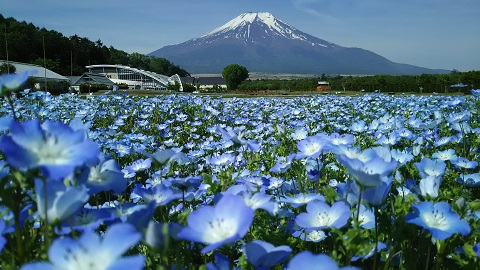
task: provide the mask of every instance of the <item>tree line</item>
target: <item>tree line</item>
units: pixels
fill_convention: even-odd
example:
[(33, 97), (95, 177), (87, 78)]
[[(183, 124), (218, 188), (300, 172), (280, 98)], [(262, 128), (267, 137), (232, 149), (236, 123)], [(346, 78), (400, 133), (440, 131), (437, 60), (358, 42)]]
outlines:
[[(372, 92), (376, 91), (383, 92), (416, 92), (431, 93), (435, 92), (439, 93), (452, 92), (468, 92), (472, 89), (480, 89), (480, 71), (459, 72), (455, 70), (448, 74), (438, 74), (404, 75), (400, 76), (388, 75), (362, 76), (334, 76), (322, 75), (321, 77), (286, 80), (275, 79), (249, 80), (244, 81), (238, 86), (238, 90), (250, 91), (269, 90), (300, 91), (312, 91), (316, 89), (318, 81), (327, 81), (333, 90), (342, 91), (359, 91)], [(464, 84), (464, 87), (452, 87), (452, 85), (457, 85)]]
[(112, 46), (107, 47), (100, 39), (96, 41), (92, 41), (87, 38), (76, 35), (65, 37), (62, 33), (52, 30), (37, 27), (31, 23), (17, 21), (13, 18), (5, 18), (0, 13), (0, 59), (6, 60), (8, 51), (8, 59), (12, 61), (35, 64), (44, 66), (44, 50), (45, 52), (45, 62), (46, 68), (63, 75), (82, 75), (85, 71), (85, 66), (97, 64), (120, 64), (142, 69), (169, 76), (176, 74), (180, 76), (190, 76), (190, 74), (185, 70), (165, 59), (156, 57), (152, 57), (137, 53), (133, 53), (129, 54), (124, 51), (116, 49)]

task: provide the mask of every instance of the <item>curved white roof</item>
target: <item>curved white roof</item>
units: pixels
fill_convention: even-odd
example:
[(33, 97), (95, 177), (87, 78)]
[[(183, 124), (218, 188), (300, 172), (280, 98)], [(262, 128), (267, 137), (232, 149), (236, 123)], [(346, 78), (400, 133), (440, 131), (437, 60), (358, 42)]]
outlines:
[[(158, 74), (150, 71), (143, 70), (122, 65), (103, 64), (100, 64), (96, 65), (90, 65), (85, 67), (90, 70), (92, 69), (99, 68), (107, 68), (124, 69), (132, 71), (141, 74), (150, 78), (165, 86), (169, 84), (175, 84), (175, 82), (179, 82), (181, 86), (181, 80), (178, 74), (169, 77), (165, 75)], [(183, 89), (182, 86), (180, 91), (184, 90)]]
[[(45, 69), (44, 67), (32, 64), (16, 62), (12, 61), (8, 61), (8, 63), (12, 65), (16, 68), (16, 73), (22, 73), (26, 71), (32, 71), (37, 72), (34, 74), (30, 76), (36, 78), (40, 79), (44, 79), (45, 77), (50, 80), (63, 80), (67, 81), (70, 79), (48, 69)], [(0, 60), (0, 64), (6, 63), (7, 61), (5, 60)]]

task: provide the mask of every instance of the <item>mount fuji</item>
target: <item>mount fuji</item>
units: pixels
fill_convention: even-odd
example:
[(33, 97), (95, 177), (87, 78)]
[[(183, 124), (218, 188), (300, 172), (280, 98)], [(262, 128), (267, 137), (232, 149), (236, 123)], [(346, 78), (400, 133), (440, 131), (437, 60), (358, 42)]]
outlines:
[(318, 38), (303, 32), (278, 19), (268, 12), (250, 12), (242, 14), (223, 25), (201, 36), (176, 45), (166, 46), (147, 55), (165, 58), (191, 73), (221, 73), (225, 66), (232, 64), (238, 64), (244, 66), (251, 72), (276, 73), (311, 74), (388, 74), (395, 75), (433, 73), (448, 73), (448, 70), (431, 69), (405, 64), (395, 63), (373, 52), (359, 48), (344, 47)]

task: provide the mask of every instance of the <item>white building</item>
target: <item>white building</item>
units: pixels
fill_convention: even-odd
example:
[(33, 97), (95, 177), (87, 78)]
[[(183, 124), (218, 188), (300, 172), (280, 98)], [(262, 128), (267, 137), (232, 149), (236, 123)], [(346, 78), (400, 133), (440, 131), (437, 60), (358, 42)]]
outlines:
[(85, 67), (92, 73), (101, 74), (105, 76), (116, 84), (124, 84), (128, 85), (129, 89), (159, 90), (167, 90), (168, 84), (174, 85), (179, 82), (180, 86), (180, 91), (184, 91), (182, 87), (180, 77), (176, 74), (170, 77), (152, 72), (121, 65), (99, 64), (101, 65), (90, 65)]

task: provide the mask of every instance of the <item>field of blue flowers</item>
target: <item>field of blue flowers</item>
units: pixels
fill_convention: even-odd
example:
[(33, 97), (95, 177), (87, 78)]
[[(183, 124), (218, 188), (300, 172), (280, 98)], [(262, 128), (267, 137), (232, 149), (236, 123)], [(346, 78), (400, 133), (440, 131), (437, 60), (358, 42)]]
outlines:
[(325, 269), (480, 269), (480, 176), (478, 163), (480, 152), (480, 98), (476, 95), (449, 97), (443, 96), (392, 96), (377, 94), (343, 97), (326, 95), (295, 98), (231, 98), (178, 95), (147, 97), (120, 94), (89, 96), (68, 95), (52, 96), (47, 93), (19, 89), (29, 74), (0, 76), (0, 269)]

